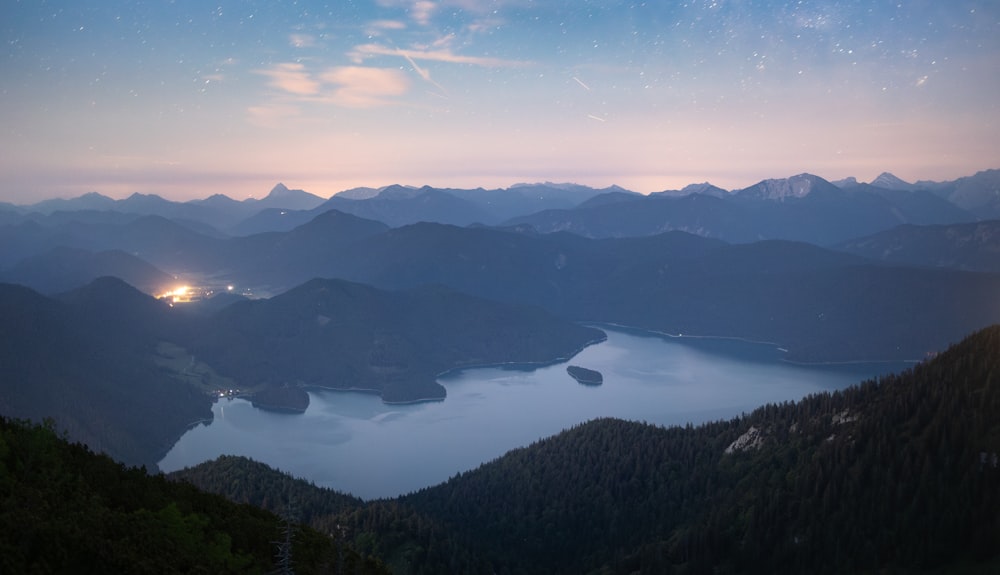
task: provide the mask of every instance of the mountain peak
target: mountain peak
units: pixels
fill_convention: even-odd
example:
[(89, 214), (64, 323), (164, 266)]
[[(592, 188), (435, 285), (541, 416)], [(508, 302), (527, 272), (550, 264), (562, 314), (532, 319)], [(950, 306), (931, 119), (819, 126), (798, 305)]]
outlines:
[(836, 186), (842, 189), (848, 189), (857, 187), (860, 184), (854, 176), (831, 182)]
[(271, 190), (267, 196), (260, 200), (255, 205), (265, 208), (276, 208), (298, 210), (307, 210), (315, 208), (324, 202), (324, 199), (300, 189), (290, 189), (282, 183), (278, 183)]
[(290, 191), (284, 184), (279, 182), (272, 189), (269, 193), (267, 197), (278, 197), (287, 196)]
[(838, 190), (838, 188), (824, 179), (809, 173), (804, 173), (783, 179), (772, 179), (764, 180), (752, 186), (739, 191), (738, 196), (760, 199), (781, 200), (788, 198), (802, 198), (820, 189), (829, 189)]
[(701, 194), (710, 195), (716, 197), (724, 197), (729, 194), (724, 190), (707, 182), (690, 184), (680, 190), (684, 195), (697, 194)]
[(869, 184), (870, 185), (891, 190), (904, 190), (906, 191), (913, 190), (916, 186), (899, 178), (893, 174), (888, 172), (883, 172)]

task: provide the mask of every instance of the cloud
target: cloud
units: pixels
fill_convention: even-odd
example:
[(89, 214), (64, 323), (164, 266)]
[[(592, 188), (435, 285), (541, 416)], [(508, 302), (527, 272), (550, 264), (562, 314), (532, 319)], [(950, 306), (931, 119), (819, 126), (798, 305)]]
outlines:
[(396, 69), (374, 68), (358, 66), (343, 66), (329, 69), (320, 75), (321, 81), (332, 86), (333, 90), (326, 101), (347, 107), (360, 108), (376, 107), (390, 103), (389, 98), (402, 95), (408, 91), (410, 84), (406, 75)]
[(380, 36), (384, 31), (403, 30), (407, 28), (406, 23), (398, 20), (376, 20), (366, 24), (366, 33), (372, 36)]
[(323, 103), (355, 108), (367, 108), (391, 104), (390, 98), (403, 95), (409, 90), (410, 82), (405, 73), (397, 69), (356, 66), (332, 67), (312, 74), (301, 62), (276, 63), (269, 68), (255, 71), (269, 79), (269, 84), (284, 92), (283, 97), (273, 99), (270, 103), (248, 108), (248, 112), (253, 122), (262, 125), (274, 125), (286, 119), (299, 115), (299, 108), (289, 103)]
[(538, 8), (533, 0), (492, 0), (488, 2), (481, 0), (377, 0), (377, 4), (384, 8), (393, 8), (405, 10), (411, 21), (421, 27), (431, 27), (436, 14), (450, 12), (456, 10), (463, 12), (472, 17), (472, 21), (465, 26), (466, 30), (475, 33), (491, 30), (508, 22), (502, 15), (508, 8), (517, 8), (521, 10), (533, 10)]
[(425, 26), (429, 24), (432, 15), (436, 7), (435, 3), (429, 0), (418, 0), (411, 5), (410, 14), (414, 21), (418, 24)]
[(378, 4), (383, 7), (404, 7), (413, 21), (422, 26), (426, 26), (430, 24), (431, 18), (438, 4), (430, 0), (378, 0)]
[(255, 72), (269, 78), (271, 86), (278, 88), (291, 94), (302, 96), (310, 96), (317, 95), (320, 90), (320, 84), (312, 78), (305, 69), (304, 65), (300, 63), (278, 63), (267, 69), (259, 70)]
[(531, 62), (504, 59), (500, 58), (472, 56), (467, 56), (456, 54), (450, 50), (434, 50), (400, 49), (372, 43), (356, 46), (349, 54), (353, 61), (360, 63), (365, 59), (374, 56), (397, 56), (409, 60), (434, 61), (461, 64), (466, 64), (487, 67), (523, 67), (531, 64)]
[(296, 48), (304, 48), (316, 46), (316, 39), (313, 35), (298, 33), (292, 33), (289, 37), (289, 41), (290, 45)]

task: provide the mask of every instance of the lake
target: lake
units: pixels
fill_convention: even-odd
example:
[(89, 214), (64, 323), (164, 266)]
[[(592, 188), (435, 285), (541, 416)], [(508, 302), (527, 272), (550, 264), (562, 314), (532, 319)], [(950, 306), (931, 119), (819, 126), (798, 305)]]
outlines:
[[(166, 472), (197, 464), (223, 454), (244, 455), (320, 485), (369, 499), (396, 496), (445, 481), (459, 471), (470, 470), (511, 450), (594, 418), (614, 417), (665, 425), (695, 424), (739, 415), (766, 403), (798, 399), (816, 392), (839, 389), (873, 376), (906, 368), (904, 364), (797, 365), (782, 361), (782, 352), (771, 345), (724, 339), (669, 337), (602, 326), (609, 339), (584, 349), (570, 361), (529, 370), (509, 368), (475, 368), (447, 374), (438, 380), (448, 389), (445, 401), (400, 405), (384, 405), (377, 395), (353, 392), (310, 391), (310, 406), (303, 415), (260, 411), (243, 399), (220, 400), (213, 406), (214, 421), (189, 430), (158, 465)], [(578, 384), (565, 370), (569, 363), (603, 372), (604, 382), (600, 387)]]

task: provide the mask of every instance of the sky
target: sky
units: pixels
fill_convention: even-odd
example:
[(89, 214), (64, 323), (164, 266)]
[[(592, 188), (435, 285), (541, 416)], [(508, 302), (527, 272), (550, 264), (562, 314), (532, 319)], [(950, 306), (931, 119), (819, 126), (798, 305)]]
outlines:
[(886, 170), (908, 181), (950, 180), (1000, 165), (1000, 0), (792, 1), (744, 0), (627, 2), (587, 0), (506, 0), (172, 1), (0, 0), (0, 201), (23, 203), (95, 192), (117, 198), (144, 192), (182, 201), (221, 193), (237, 199), (264, 196), (278, 182), (322, 196), (359, 186), (507, 187), (520, 182), (572, 182), (599, 187), (617, 185), (645, 194), (706, 181), (730, 190), (807, 171), (831, 180), (854, 176), (867, 182)]

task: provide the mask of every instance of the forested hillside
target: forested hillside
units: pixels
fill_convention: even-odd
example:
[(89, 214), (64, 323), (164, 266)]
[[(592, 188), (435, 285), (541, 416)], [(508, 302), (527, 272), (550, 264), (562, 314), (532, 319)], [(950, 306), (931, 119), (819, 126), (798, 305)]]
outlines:
[(298, 573), (386, 574), (387, 570), (376, 560), (358, 555), (337, 532), (326, 535), (287, 520), (294, 516), (295, 502), (278, 489), (272, 496), (281, 499), (286, 519), (251, 506), (235, 504), (182, 483), (168, 481), (162, 476), (150, 476), (138, 468), (128, 468), (105, 456), (92, 454), (85, 446), (66, 442), (50, 427), (0, 418), (0, 573), (153, 573), (264, 573), (289, 564)]
[(143, 464), (154, 470), (157, 462), (190, 424), (211, 416), (211, 399), (202, 391), (179, 382), (175, 374), (160, 367), (153, 360), (158, 339), (175, 329), (163, 304), (114, 278), (105, 278), (53, 300), (24, 287), (0, 283), (0, 415), (36, 420), (51, 418), (71, 437), (131, 465)]
[[(765, 406), (744, 417), (695, 427), (667, 428), (610, 419), (589, 422), (509, 454), (439, 485), (395, 500), (374, 502), (348, 511), (333, 495), (313, 495), (312, 524), (344, 526), (355, 543), (382, 556), (399, 573), (765, 573), (915, 571), (987, 573), (1000, 568), (1000, 401), (1000, 325), (976, 333), (940, 355), (905, 372), (799, 402)], [(204, 487), (257, 504), (266, 504), (267, 491), (247, 492), (245, 480), (232, 482), (232, 461), (224, 460), (178, 474)]]
[(546, 363), (565, 358), (605, 336), (601, 331), (564, 320), (536, 308), (498, 303), (432, 286), (395, 293), (338, 280), (316, 280), (268, 300), (238, 301), (213, 313), (210, 301), (200, 310), (175, 307), (142, 293), (117, 278), (104, 277), (58, 297), (47, 297), (20, 285), (0, 284), (0, 415), (35, 420), (51, 417), (70, 437), (129, 464), (142, 464), (152, 469), (188, 427), (212, 418), (211, 401), (220, 389), (238, 387), (248, 393), (291, 385), (300, 397), (307, 396), (298, 385), (377, 390), (385, 401), (405, 402), (446, 396), (435, 376), (445, 371), (472, 365), (504, 363)]

